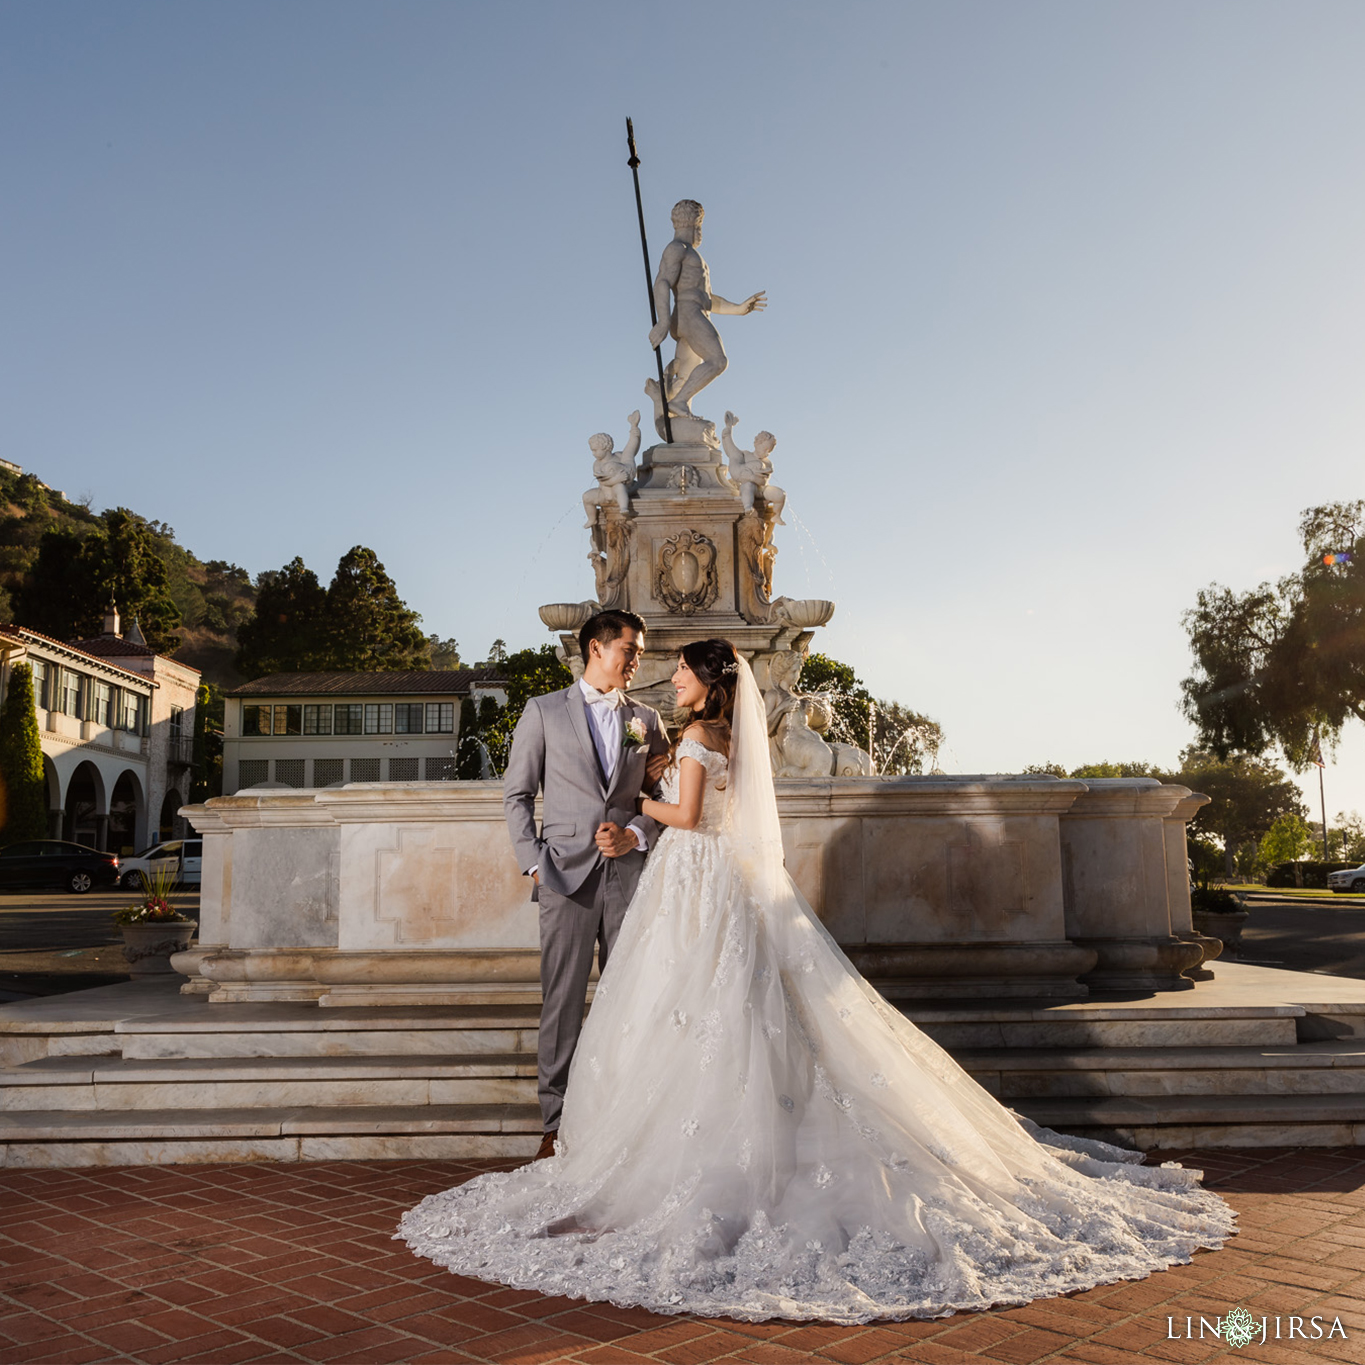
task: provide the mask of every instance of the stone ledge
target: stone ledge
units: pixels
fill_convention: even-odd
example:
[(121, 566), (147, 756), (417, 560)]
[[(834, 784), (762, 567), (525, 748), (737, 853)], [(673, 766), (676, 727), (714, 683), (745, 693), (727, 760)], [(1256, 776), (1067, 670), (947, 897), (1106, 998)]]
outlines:
[(230, 1112), (215, 1110), (150, 1110), (127, 1115), (114, 1111), (25, 1111), (0, 1113), (0, 1142), (165, 1140), (320, 1135), (384, 1135), (416, 1133), (541, 1133), (539, 1106), (527, 1105), (492, 1105), (295, 1108)]
[(149, 1084), (163, 1083), (312, 1081), (507, 1076), (535, 1076), (537, 1060), (526, 1052), (441, 1058), (415, 1058), (410, 1055), (365, 1057), (275, 1057), (253, 1058), (219, 1057), (163, 1060), (93, 1059), (84, 1057), (50, 1058), (0, 1073), (0, 1086), (17, 1086)]

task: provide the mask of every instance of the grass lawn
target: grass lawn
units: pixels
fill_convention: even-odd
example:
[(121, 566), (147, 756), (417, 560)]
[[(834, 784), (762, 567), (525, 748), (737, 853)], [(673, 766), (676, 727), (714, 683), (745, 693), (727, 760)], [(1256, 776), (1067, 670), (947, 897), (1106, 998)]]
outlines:
[(1345, 893), (1337, 893), (1322, 889), (1296, 888), (1269, 888), (1262, 884), (1254, 883), (1221, 883), (1218, 887), (1238, 895), (1246, 893), (1293, 898), (1320, 899), (1327, 897), (1347, 903), (1356, 903), (1365, 904), (1365, 894)]

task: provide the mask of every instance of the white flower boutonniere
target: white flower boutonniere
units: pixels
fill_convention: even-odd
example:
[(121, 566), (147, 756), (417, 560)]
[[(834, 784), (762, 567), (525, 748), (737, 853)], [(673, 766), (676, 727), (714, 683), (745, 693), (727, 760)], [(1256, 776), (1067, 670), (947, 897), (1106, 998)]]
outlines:
[(625, 750), (644, 744), (647, 737), (645, 724), (639, 717), (628, 720), (623, 728), (622, 746)]

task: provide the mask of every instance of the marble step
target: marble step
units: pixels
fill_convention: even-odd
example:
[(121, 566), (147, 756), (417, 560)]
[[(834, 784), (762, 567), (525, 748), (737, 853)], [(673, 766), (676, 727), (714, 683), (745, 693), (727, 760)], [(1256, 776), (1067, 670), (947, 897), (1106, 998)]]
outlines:
[(1098, 1005), (1049, 1010), (983, 1009), (942, 1010), (906, 1008), (905, 1013), (929, 1036), (953, 1053), (966, 1049), (1201, 1048), (1296, 1044), (1303, 1009), (1296, 1006), (1235, 1006), (1208, 1010), (1192, 1007), (1143, 1008), (1139, 1006)]
[(498, 1159), (524, 1160), (534, 1154), (541, 1137), (540, 1112), (536, 1104), (387, 1107), (373, 1106), (235, 1111), (211, 1110), (151, 1110), (134, 1114), (111, 1112), (32, 1111), (0, 1113), (0, 1166), (36, 1168), (257, 1160), (268, 1161), (421, 1159), (438, 1160)]
[(1359, 1095), (1365, 1101), (1365, 1041), (1349, 1039), (1283, 1047), (1087, 1049), (1071, 1052), (1050, 1049), (956, 1050), (953, 1056), (986, 1090), (1007, 1102), (1031, 1098), (1074, 1098), (1116, 1096), (1210, 1095)]
[(207, 1058), (171, 1061), (112, 1058), (49, 1058), (0, 1072), (0, 1111), (51, 1110), (77, 1111), (114, 1110), (252, 1109), (290, 1107), (473, 1105), (530, 1103), (536, 1098), (535, 1056), (518, 1053), (444, 1057), (319, 1057)]
[(162, 1060), (222, 1058), (313, 1057), (433, 1057), (487, 1054), (535, 1053), (539, 1028), (535, 1021), (527, 1028), (431, 1028), (425, 1029), (289, 1031), (201, 1031), (182, 1035), (171, 1032), (121, 1032), (118, 1037), (122, 1057), (129, 1059)]
[(1355, 1095), (1166, 1095), (1143, 1097), (1036, 1098), (1011, 1102), (1011, 1107), (1037, 1123), (1060, 1132), (1099, 1139), (1142, 1150), (1202, 1147), (1318, 1146), (1365, 1146), (1365, 1098)]

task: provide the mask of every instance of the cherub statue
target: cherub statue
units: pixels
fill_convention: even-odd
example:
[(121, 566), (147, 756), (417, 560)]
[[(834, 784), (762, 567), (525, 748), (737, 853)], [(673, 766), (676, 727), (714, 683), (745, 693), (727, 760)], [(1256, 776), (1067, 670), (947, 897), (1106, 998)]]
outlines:
[(614, 440), (608, 433), (598, 433), (589, 438), (588, 444), (594, 455), (593, 472), (599, 487), (586, 491), (582, 498), (587, 520), (584, 527), (590, 529), (595, 525), (598, 508), (615, 504), (624, 516), (632, 515), (628, 487), (636, 478), (635, 459), (641, 443), (640, 412), (636, 411), (629, 415), (630, 433), (623, 450), (613, 453)]
[(747, 452), (738, 447), (731, 436), (738, 419), (732, 412), (727, 411), (721, 440), (727, 457), (730, 479), (738, 485), (745, 512), (754, 510), (756, 497), (760, 497), (773, 511), (775, 524), (784, 525), (781, 514), (785, 505), (786, 495), (784, 491), (769, 481), (773, 466), (770, 458), (777, 439), (767, 431), (759, 431), (754, 439), (754, 451)]

